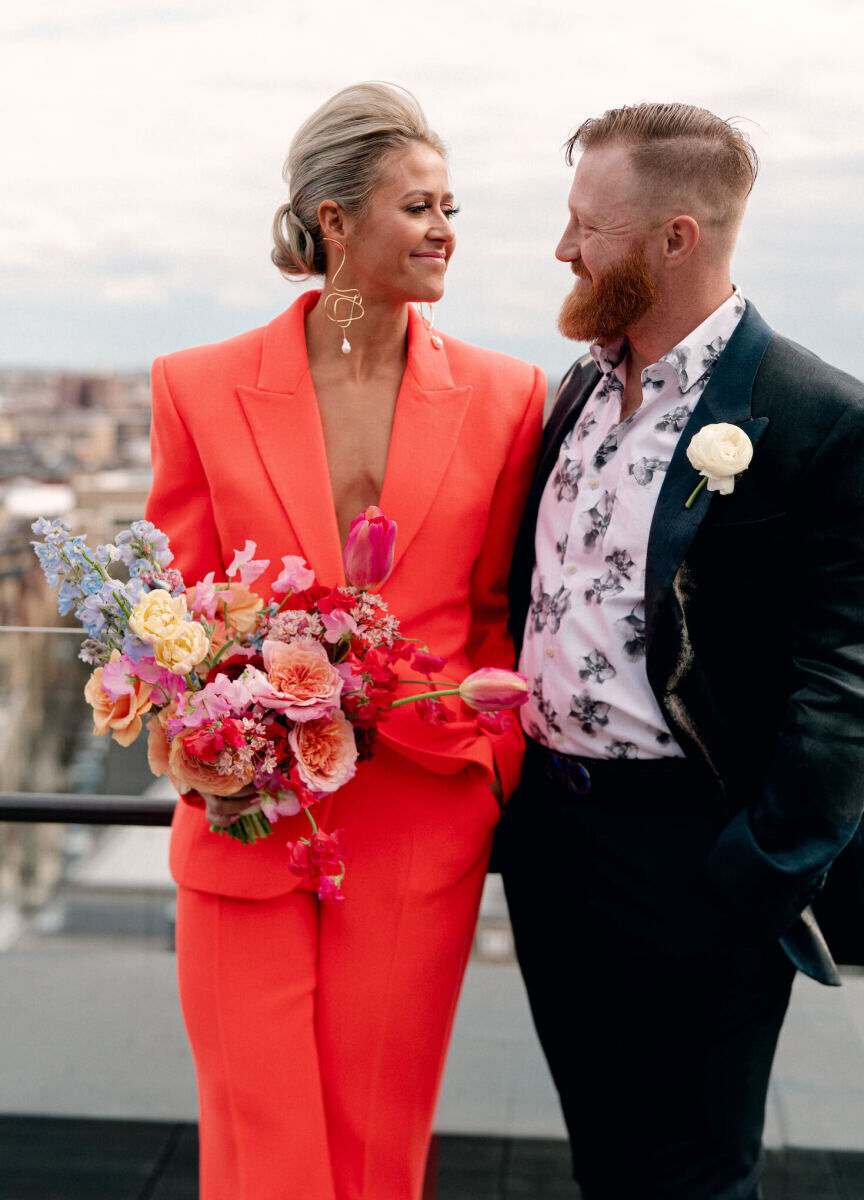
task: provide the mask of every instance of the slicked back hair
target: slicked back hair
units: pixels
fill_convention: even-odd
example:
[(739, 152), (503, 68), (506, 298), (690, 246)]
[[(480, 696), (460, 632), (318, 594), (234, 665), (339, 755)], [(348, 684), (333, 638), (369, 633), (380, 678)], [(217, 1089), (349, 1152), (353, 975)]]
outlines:
[(629, 149), (640, 187), (639, 201), (647, 207), (658, 208), (680, 205), (682, 213), (691, 205), (695, 219), (710, 222), (734, 237), (758, 172), (758, 156), (746, 133), (705, 109), (681, 103), (645, 103), (608, 110), (600, 117), (584, 120), (566, 144), (566, 161), (572, 166), (575, 153), (603, 146), (620, 145)]

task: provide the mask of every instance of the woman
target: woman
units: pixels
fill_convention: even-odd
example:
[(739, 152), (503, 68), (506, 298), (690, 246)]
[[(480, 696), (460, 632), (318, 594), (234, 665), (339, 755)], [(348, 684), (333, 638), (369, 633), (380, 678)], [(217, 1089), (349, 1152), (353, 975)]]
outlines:
[[(394, 571), (382, 590), (407, 634), (448, 660), (438, 680), (457, 683), (476, 665), (512, 665), (504, 582), (539, 439), (545, 381), (535, 367), (434, 334), (410, 304), (440, 300), (453, 243), (454, 206), (441, 144), (411, 95), (388, 85), (362, 84), (337, 93), (297, 131), (286, 166), (291, 198), (276, 215), (274, 262), (289, 276), (324, 274), (323, 292), (307, 292), (264, 329), (157, 360), (153, 370), (153, 486), (147, 515), (168, 533), (187, 583), (224, 568), (248, 537), (272, 566), (255, 588), (264, 595), (285, 554), (303, 554), (322, 584), (343, 584), (342, 549), (353, 516), (374, 503), (399, 524)], [(410, 1200), (419, 1196), (438, 1087), (498, 812), (496, 773), (505, 795), (515, 783), (521, 750), (518, 731), (489, 735), (451, 709), (452, 721), (425, 725), (411, 705), (396, 710), (381, 729), (376, 755), (319, 813), (327, 830), (342, 829), (350, 857), (344, 904), (326, 904), (287, 871), (285, 843), (303, 831), (296, 818), (279, 822), (274, 836), (247, 847), (208, 831), (209, 822), (225, 825), (245, 801), (188, 795), (177, 807), (170, 859), (179, 888), (177, 941), (181, 999), (196, 1063), (201, 1106), (201, 1200)]]

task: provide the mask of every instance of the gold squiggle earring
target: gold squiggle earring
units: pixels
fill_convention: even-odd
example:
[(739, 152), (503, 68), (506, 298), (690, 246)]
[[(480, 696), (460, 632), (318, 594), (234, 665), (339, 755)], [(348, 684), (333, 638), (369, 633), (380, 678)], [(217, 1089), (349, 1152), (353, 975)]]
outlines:
[[(423, 301), (417, 303), (417, 307), (422, 323), (431, 336), (431, 343), (435, 349), (441, 349), (443, 346), (443, 340), (436, 334), (432, 333), (434, 322), (434, 310), (431, 303)], [(424, 311), (424, 307), (428, 307), (429, 313), (428, 318)]]
[[(346, 254), (345, 247), (335, 239), (323, 238), (324, 242), (330, 242), (339, 248), (343, 256), (331, 283), (332, 290), (325, 299), (324, 304), (326, 317), (345, 331), (352, 322), (361, 319), (365, 314), (362, 297), (357, 288), (337, 288), (336, 281), (345, 264)], [(350, 354), (351, 346), (344, 332), (341, 348), (343, 354)], [(348, 313), (340, 316), (340, 305), (348, 305)]]

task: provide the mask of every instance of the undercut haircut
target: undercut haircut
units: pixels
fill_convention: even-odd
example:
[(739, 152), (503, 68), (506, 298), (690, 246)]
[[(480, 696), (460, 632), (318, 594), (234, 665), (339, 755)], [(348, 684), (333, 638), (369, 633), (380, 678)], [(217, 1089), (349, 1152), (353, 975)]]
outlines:
[(746, 133), (705, 109), (681, 103), (644, 103), (607, 110), (602, 116), (585, 120), (566, 143), (566, 160), (571, 166), (576, 152), (616, 144), (629, 148), (641, 190), (639, 202), (657, 210), (680, 204), (682, 213), (694, 205), (693, 216), (735, 234), (758, 172), (758, 156)]

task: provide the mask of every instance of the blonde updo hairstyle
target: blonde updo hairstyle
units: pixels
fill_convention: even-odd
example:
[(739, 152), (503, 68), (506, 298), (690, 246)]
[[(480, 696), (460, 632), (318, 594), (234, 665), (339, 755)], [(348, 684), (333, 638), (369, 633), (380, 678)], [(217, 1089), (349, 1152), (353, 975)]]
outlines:
[(393, 84), (369, 82), (346, 87), (328, 100), (303, 123), (294, 136), (282, 171), (291, 198), (279, 207), (274, 217), (272, 261), (285, 276), (297, 279), (326, 274), (326, 258), (318, 216), (319, 205), (326, 200), (337, 202), (347, 214), (361, 215), (380, 179), (384, 158), (394, 150), (405, 149), (415, 142), (425, 143), (445, 158), (445, 146), (429, 126), (418, 102), (410, 92)]

